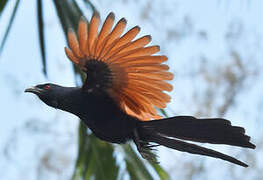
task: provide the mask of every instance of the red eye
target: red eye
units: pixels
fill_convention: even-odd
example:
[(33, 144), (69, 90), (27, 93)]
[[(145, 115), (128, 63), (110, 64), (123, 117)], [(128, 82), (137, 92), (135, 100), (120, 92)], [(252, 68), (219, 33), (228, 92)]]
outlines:
[(45, 90), (49, 90), (50, 89), (50, 85), (46, 85), (44, 88)]

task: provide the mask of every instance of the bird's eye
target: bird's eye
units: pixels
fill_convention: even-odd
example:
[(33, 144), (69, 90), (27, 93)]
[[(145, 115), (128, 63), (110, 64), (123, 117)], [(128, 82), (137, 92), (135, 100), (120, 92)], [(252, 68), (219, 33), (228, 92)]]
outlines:
[(45, 90), (49, 90), (50, 89), (50, 85), (45, 85), (44, 88)]

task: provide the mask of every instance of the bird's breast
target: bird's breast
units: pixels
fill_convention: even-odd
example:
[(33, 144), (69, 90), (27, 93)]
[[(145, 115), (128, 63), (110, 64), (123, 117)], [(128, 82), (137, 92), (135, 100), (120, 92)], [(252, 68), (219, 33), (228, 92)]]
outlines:
[(93, 94), (85, 96), (83, 99), (81, 112), (79, 115), (80, 119), (84, 121), (87, 126), (91, 129), (96, 136), (103, 140), (114, 143), (124, 143), (132, 137), (132, 133), (135, 127), (136, 127), (137, 119), (128, 115), (123, 111), (120, 108), (110, 97), (104, 94), (102, 95), (91, 95)]

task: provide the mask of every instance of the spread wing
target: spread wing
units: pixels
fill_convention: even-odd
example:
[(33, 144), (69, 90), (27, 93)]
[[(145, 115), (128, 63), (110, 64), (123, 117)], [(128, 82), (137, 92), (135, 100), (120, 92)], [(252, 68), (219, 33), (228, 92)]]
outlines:
[(81, 69), (87, 73), (87, 80), (82, 87), (89, 92), (103, 89), (118, 103), (121, 108), (129, 114), (143, 120), (157, 119), (162, 117), (157, 114), (156, 108), (165, 108), (167, 103), (170, 101), (170, 96), (163, 91), (170, 91), (174, 88), (166, 80), (173, 80), (173, 74), (168, 72), (169, 68), (164, 62), (167, 61), (167, 57), (160, 55), (152, 55), (160, 51), (159, 46), (147, 46), (151, 40), (151, 36), (148, 35), (135, 39), (140, 31), (139, 27), (135, 26), (123, 35), (122, 35), (126, 25), (127, 21), (123, 18), (118, 21), (113, 27), (115, 17), (113, 13), (109, 14), (98, 32), (100, 21), (99, 13), (94, 12), (89, 25), (83, 16), (80, 20), (78, 30), (78, 36), (70, 29), (68, 33), (68, 42), (69, 48), (65, 48), (66, 54), (71, 61), (78, 65)]

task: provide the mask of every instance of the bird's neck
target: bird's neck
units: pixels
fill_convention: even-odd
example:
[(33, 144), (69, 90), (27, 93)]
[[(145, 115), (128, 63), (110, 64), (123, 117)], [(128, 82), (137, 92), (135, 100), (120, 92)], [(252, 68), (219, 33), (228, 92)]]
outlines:
[(111, 109), (118, 109), (118, 108), (113, 100), (107, 94), (102, 92), (90, 93), (84, 91), (80, 88), (68, 88), (62, 93), (58, 100), (58, 104), (57, 108), (71, 113), (76, 115), (80, 118), (83, 119), (87, 119), (88, 116), (94, 118), (93, 116), (100, 116), (101, 112), (104, 111), (114, 111)]
[(63, 91), (63, 92), (60, 93), (60, 95), (57, 100), (58, 102), (58, 104), (56, 108), (65, 111), (72, 113), (76, 115), (78, 115), (81, 107), (83, 106), (83, 97), (81, 88), (75, 87), (65, 87)]

